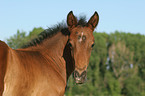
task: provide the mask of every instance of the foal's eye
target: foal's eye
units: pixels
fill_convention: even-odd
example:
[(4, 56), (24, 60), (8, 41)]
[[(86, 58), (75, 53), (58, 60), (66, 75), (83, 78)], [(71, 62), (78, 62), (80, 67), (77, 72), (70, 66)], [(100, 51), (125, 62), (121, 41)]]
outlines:
[(93, 48), (95, 44), (94, 42), (91, 46)]

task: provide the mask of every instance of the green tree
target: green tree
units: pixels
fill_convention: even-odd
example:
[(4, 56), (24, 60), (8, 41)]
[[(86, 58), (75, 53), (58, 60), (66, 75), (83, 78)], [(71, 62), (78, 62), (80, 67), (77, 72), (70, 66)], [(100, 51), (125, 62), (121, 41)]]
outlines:
[(27, 39), (26, 41), (26, 32), (23, 31), (21, 32), (18, 30), (16, 34), (13, 36), (11, 36), (8, 40), (7, 38), (7, 43), (11, 48), (15, 49), (20, 48), (25, 42), (26, 44)]
[(43, 31), (45, 30), (41, 27), (37, 27), (39, 28), (33, 28), (33, 30), (29, 32), (28, 36), (27, 37), (28, 41), (30, 41), (35, 38), (37, 38), (38, 35)]
[[(144, 70), (144, 59), (142, 58), (145, 58), (144, 54), (144, 50), (145, 48), (143, 44), (144, 40), (145, 40), (145, 36), (144, 35), (136, 34), (127, 33), (121, 32), (117, 32), (116, 30), (116, 32), (109, 35), (109, 46), (107, 46), (113, 50), (117, 50), (113, 53), (115, 54), (116, 53), (118, 54), (113, 56), (115, 59), (116, 57), (117, 65), (117, 66), (115, 65), (116, 68), (112, 68), (111, 66), (115, 64), (112, 62), (109, 63), (111, 64), (110, 66), (114, 71), (111, 72), (114, 74), (115, 69), (116, 71), (114, 76), (116, 77), (116, 76), (120, 78), (119, 80), (121, 83), (121, 89), (122, 87), (121, 94), (122, 94), (126, 96), (144, 96), (143, 94), (145, 93), (144, 91), (145, 87), (144, 83), (141, 81), (144, 81), (143, 77), (144, 72), (141, 70)], [(128, 64), (128, 68), (121, 72), (121, 70), (118, 70), (117, 72), (118, 67), (119, 69), (121, 68), (120, 66), (124, 67), (124, 63), (130, 64), (130, 69)], [(118, 44), (120, 41), (124, 43), (119, 45), (121, 46), (120, 47), (116, 47), (119, 46)], [(128, 49), (124, 52), (123, 53), (123, 49)], [(126, 62), (126, 60), (130, 61), (133, 63)], [(120, 76), (123, 77), (121, 80)], [(126, 46), (126, 48), (124, 47), (122, 46)], [(110, 54), (110, 58), (112, 58), (111, 56)], [(114, 49), (113, 47), (114, 45)], [(124, 54), (124, 56), (122, 55)], [(128, 53), (128, 57), (127, 55)], [(118, 56), (122, 56), (120, 57)], [(124, 58), (124, 60), (122, 59)], [(134, 55), (131, 55), (132, 54)], [(132, 95), (131, 94), (132, 92)], [(123, 58), (122, 57), (123, 56)]]
[(7, 43), (11, 48), (15, 49), (20, 48), (25, 44), (28, 42), (29, 42), (33, 39), (37, 37), (37, 35), (43, 31), (44, 29), (40, 27), (39, 28), (35, 28), (31, 31), (30, 31), (28, 35), (25, 34), (27, 33), (23, 31), (21, 32), (18, 30), (16, 34), (13, 36), (11, 36), (8, 40), (7, 38)]

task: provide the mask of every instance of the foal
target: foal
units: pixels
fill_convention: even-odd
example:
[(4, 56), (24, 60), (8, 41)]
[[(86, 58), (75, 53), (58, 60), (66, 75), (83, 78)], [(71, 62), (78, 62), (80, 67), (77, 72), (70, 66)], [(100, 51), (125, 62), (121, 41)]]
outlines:
[(97, 12), (95, 12), (88, 22), (81, 20), (78, 21), (71, 10), (68, 15), (67, 18), (67, 23), (68, 27), (66, 27), (66, 28), (61, 25), (57, 26), (57, 28), (50, 28), (41, 33), (37, 38), (28, 44), (28, 45), (21, 49), (14, 50), (7, 46), (4, 42), (0, 41), (0, 96), (63, 96), (64, 94), (67, 81), (70, 75), (74, 72), (74, 76), (76, 83), (80, 84), (85, 82), (87, 71), (87, 67), (89, 63), (89, 59), (91, 54), (92, 47), (94, 46), (94, 41), (93, 32), (98, 23), (99, 19)]

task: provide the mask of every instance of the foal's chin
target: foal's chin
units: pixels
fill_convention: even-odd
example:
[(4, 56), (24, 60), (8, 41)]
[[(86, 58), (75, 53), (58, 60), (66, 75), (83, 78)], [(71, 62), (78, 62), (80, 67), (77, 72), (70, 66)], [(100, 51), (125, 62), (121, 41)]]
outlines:
[(76, 84), (80, 84), (80, 85), (84, 83), (85, 82), (79, 81), (75, 81)]
[(78, 84), (84, 84), (86, 80), (87, 79), (79, 78), (73, 78), (75, 79), (75, 83)]

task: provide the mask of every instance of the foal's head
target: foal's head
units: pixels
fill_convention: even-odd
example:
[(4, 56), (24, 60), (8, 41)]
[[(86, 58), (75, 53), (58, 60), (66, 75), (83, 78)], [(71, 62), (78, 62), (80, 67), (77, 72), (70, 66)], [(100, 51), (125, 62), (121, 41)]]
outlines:
[(67, 18), (67, 22), (70, 33), (69, 39), (69, 43), (71, 50), (71, 54), (74, 60), (75, 66), (74, 76), (76, 83), (80, 83), (78, 84), (84, 83), (85, 79), (86, 81), (87, 67), (89, 63), (89, 59), (91, 54), (91, 51), (94, 45), (94, 39), (93, 32), (98, 23), (99, 19), (99, 17), (96, 11), (94, 14), (86, 24), (84, 25), (79, 24), (75, 16), (74, 16), (72, 11), (68, 14)]

